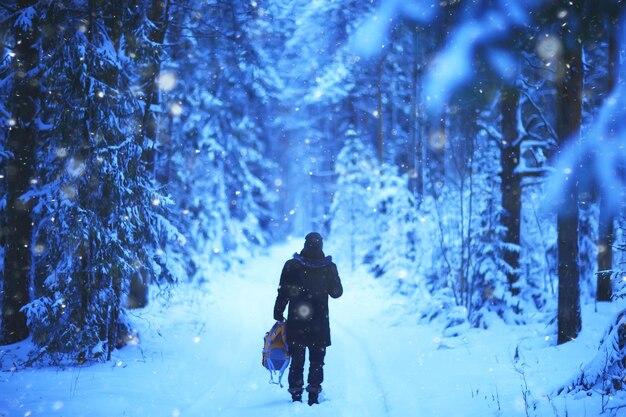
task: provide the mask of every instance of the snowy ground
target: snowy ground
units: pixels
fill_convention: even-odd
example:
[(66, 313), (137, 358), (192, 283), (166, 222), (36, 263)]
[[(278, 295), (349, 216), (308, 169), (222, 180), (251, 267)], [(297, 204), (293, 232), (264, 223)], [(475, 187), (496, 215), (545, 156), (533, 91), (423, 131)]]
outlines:
[[(210, 291), (203, 291), (184, 286), (175, 291), (168, 302), (158, 301), (135, 313), (134, 321), (141, 334), (140, 344), (117, 351), (113, 362), (72, 368), (14, 369), (14, 363), (29, 346), (27, 342), (0, 349), (0, 417), (57, 416), (69, 417), (90, 416), (210, 417), (215, 416), (249, 417), (314, 415), (318, 417), (499, 416), (599, 416), (602, 397), (581, 395), (554, 399), (554, 389), (573, 375), (593, 354), (607, 322), (617, 308), (613, 305), (600, 305), (598, 314), (590, 306), (584, 309), (583, 332), (578, 340), (556, 348), (541, 326), (500, 327), (488, 330), (472, 330), (462, 337), (445, 338), (435, 326), (417, 325), (413, 319), (402, 316), (404, 298), (390, 295), (386, 288), (363, 272), (353, 274), (340, 270), (345, 289), (344, 297), (330, 302), (333, 346), (328, 349), (321, 405), (291, 404), (286, 389), (268, 384), (269, 374), (261, 365), (262, 336), (272, 326), (272, 310), (278, 278), (284, 261), (297, 249), (300, 242), (275, 248), (267, 255), (252, 260), (235, 273), (211, 278)], [(626, 404), (626, 394), (618, 398), (606, 399), (610, 408)], [(626, 415), (625, 408), (605, 415)], [(518, 346), (519, 360), (512, 359)]]

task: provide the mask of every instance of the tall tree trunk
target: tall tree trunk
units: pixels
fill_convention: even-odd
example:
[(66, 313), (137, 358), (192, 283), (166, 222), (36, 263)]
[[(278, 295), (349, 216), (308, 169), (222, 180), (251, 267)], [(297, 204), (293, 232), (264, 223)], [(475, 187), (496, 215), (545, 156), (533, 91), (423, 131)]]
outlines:
[[(505, 243), (519, 247), (520, 243), (521, 205), (521, 178), (515, 171), (520, 159), (520, 149), (518, 133), (520, 91), (516, 88), (510, 87), (503, 90), (500, 104), (502, 117), (501, 171), (501, 193), (502, 207), (504, 212), (503, 219), (503, 224), (505, 228)], [(520, 294), (520, 290), (516, 285), (519, 279), (519, 250), (504, 249), (504, 260), (510, 268), (506, 275), (509, 286), (509, 290), (513, 296)]]
[[(6, 241), (4, 267), (4, 285), (2, 319), (2, 342), (9, 344), (25, 339), (28, 335), (25, 315), (19, 311), (28, 302), (31, 271), (32, 211), (33, 199), (25, 200), (20, 199), (28, 190), (34, 177), (35, 169), (35, 145), (38, 132), (36, 121), (40, 107), (40, 89), (37, 68), (39, 61), (38, 45), (40, 37), (38, 22), (33, 20), (28, 28), (23, 25), (14, 24), (15, 44), (13, 64), (14, 83), (11, 95), (13, 104), (12, 119), (14, 123), (8, 134), (8, 149), (14, 154), (7, 164), (7, 194), (6, 223), (3, 228)], [(31, 0), (22, 0), (17, 2), (18, 10), (24, 10), (34, 6), (38, 2)]]
[[(566, 186), (560, 199), (557, 212), (558, 268), (559, 281), (558, 292), (558, 345), (576, 338), (581, 328), (580, 295), (578, 261), (579, 250), (578, 243), (578, 188), (576, 167), (572, 167), (572, 171), (567, 174)], [(566, 143), (575, 144), (579, 141), (582, 110), (582, 90), (583, 86), (582, 49), (580, 44), (570, 31), (570, 24), (561, 28), (563, 47), (562, 64), (559, 69), (560, 73), (557, 85), (557, 132), (560, 150), (564, 147)], [(581, 17), (581, 7), (580, 2), (574, 2), (564, 7), (570, 11), (568, 15), (575, 19)]]
[(413, 59), (414, 59), (411, 78), (411, 123), (410, 130), (413, 146), (412, 164), (410, 177), (413, 195), (417, 206), (421, 203), (423, 196), (424, 181), (423, 174), (423, 149), (422, 132), (420, 124), (421, 115), (420, 98), (421, 90), (420, 81), (421, 83), (420, 74), (423, 59), (420, 55), (419, 40), (419, 35), (417, 26), (412, 27), (413, 43)]
[[(107, 277), (98, 272), (97, 279), (102, 282), (108, 281), (112, 294), (108, 301), (109, 307), (107, 313), (107, 324), (100, 337), (107, 342), (106, 360), (110, 360), (113, 350), (123, 338), (120, 334), (121, 327), (120, 322), (120, 311), (122, 307), (122, 282), (123, 278), (120, 268), (112, 268)], [(115, 52), (119, 52), (123, 29), (123, 25), (127, 22), (122, 4), (116, 3), (109, 6), (110, 10), (104, 14), (103, 21), (109, 37), (113, 44)], [(121, 100), (120, 71), (118, 67), (113, 67), (103, 75), (103, 79), (110, 89), (118, 93), (109, 98), (109, 104), (112, 108)], [(101, 184), (102, 204), (100, 208), (103, 221), (108, 221), (114, 209), (112, 202), (113, 195), (112, 184), (108, 181)], [(117, 145), (125, 139), (117, 132), (110, 132), (112, 142)], [(101, 5), (106, 9), (106, 1)]]
[(445, 184), (446, 174), (446, 158), (447, 136), (447, 131), (446, 110), (442, 110), (440, 114), (437, 118), (431, 125), (431, 130), (429, 134), (429, 145), (428, 149), (429, 153), (428, 162), (430, 166), (429, 169), (431, 186), (433, 190), (433, 195), (437, 197), (441, 194), (442, 189)]
[[(447, 124), (446, 115), (448, 102), (444, 103), (441, 107), (440, 113), (436, 115), (431, 115), (426, 123), (427, 127), (427, 164), (429, 177), (429, 181), (433, 196), (439, 197), (445, 183), (446, 171)], [(454, 13), (452, 5), (442, 2), (442, 17), (438, 27), (433, 29), (430, 47), (436, 51), (443, 50), (448, 34), (449, 18), (452, 12)]]
[[(169, 21), (170, 0), (153, 0), (147, 16), (153, 26), (149, 34), (149, 40), (155, 48), (145, 71), (146, 101), (143, 118), (142, 134), (140, 138), (142, 149), (142, 159), (150, 175), (155, 176), (155, 162), (156, 158), (155, 150), (158, 128), (158, 121), (153, 109), (159, 102), (158, 78), (160, 70), (161, 60), (159, 48), (164, 43)], [(131, 276), (128, 305), (131, 309), (145, 307), (148, 302), (148, 290), (147, 275), (139, 271)]]
[(378, 124), (377, 140), (378, 158), (381, 165), (385, 164), (384, 163), (384, 132), (383, 109), (383, 79), (384, 67), (385, 55), (382, 55), (379, 64), (378, 68), (377, 93), (377, 102)]
[(159, 47), (163, 44), (167, 30), (169, 21), (169, 16), (170, 0), (153, 0), (147, 15), (148, 19), (152, 25), (149, 35), (149, 40), (153, 46), (152, 55), (147, 66), (145, 72), (146, 98), (143, 121), (143, 147), (142, 158), (146, 164), (146, 168), (148, 172), (155, 173), (155, 156), (158, 127), (158, 121), (153, 108), (159, 104), (159, 97), (158, 78), (160, 71), (161, 59)]
[[(613, 266), (612, 263), (613, 259), (614, 227), (615, 212), (609, 204), (604, 196), (600, 195), (600, 206), (598, 230), (598, 248), (597, 269), (598, 273), (597, 282), (597, 301), (611, 301), (612, 297), (612, 292), (611, 279)], [(614, 90), (617, 84), (619, 76), (620, 57), (617, 28), (618, 28), (618, 22), (614, 20), (609, 23), (609, 54), (608, 77), (608, 89), (610, 94)]]

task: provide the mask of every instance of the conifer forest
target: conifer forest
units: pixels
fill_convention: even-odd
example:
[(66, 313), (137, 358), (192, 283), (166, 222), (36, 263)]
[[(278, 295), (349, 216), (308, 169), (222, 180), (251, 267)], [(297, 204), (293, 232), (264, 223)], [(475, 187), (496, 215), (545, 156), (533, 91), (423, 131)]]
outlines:
[[(301, 250), (304, 236), (314, 230), (324, 235), (326, 250), (338, 264), (347, 296), (374, 288), (370, 303), (330, 302), (333, 344), (327, 352), (328, 399), (320, 404), (323, 415), (384, 416), (375, 410), (377, 394), (360, 411), (358, 394), (342, 393), (332, 355), (370, 349), (371, 363), (379, 363), (371, 390), (384, 392), (386, 415), (560, 416), (626, 415), (626, 3), (623, 0), (0, 0), (0, 416), (123, 414), (71, 411), (69, 400), (50, 399), (50, 404), (18, 384), (19, 377), (52, 381), (67, 369), (109, 369), (136, 349), (154, 347), (146, 335), (174, 313), (146, 316), (205, 295), (228, 294), (230, 309), (189, 310), (197, 323), (234, 323), (258, 352), (272, 309), (281, 267), (291, 253)], [(418, 352), (404, 354), (402, 362), (376, 362), (376, 338), (361, 339), (355, 329), (362, 310), (381, 331), (407, 341), (420, 332), (435, 332), (436, 353), (481, 347), (486, 337), (522, 336), (503, 348), (518, 374), (507, 392), (507, 376), (462, 390), (471, 402), (489, 396), (490, 414), (468, 405), (452, 414), (389, 377), (403, 367), (418, 366)], [(278, 415), (280, 405), (255, 409), (255, 397), (232, 397), (224, 403), (251, 408), (193, 411), (193, 400), (162, 416)], [(523, 360), (533, 366), (524, 352), (562, 352), (563, 361), (543, 396)], [(235, 375), (224, 382), (241, 385), (237, 372), (205, 365), (205, 375)], [(264, 373), (253, 392), (259, 397), (282, 396), (266, 391)], [(230, 340), (209, 325), (201, 340)], [(259, 330), (240, 317), (246, 311), (264, 319)], [(123, 415), (154, 415), (142, 407)], [(127, 389), (111, 383), (111, 393)]]

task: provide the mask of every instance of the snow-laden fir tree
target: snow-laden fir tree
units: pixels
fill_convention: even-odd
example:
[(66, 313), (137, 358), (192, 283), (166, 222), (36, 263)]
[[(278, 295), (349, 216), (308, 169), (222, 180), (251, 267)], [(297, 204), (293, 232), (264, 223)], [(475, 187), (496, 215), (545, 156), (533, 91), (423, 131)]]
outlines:
[(39, 201), (35, 209), (36, 223), (34, 252), (37, 256), (34, 300), (27, 306), (29, 325), (40, 353), (59, 359), (66, 357), (80, 361), (96, 358), (109, 358), (114, 347), (125, 344), (128, 331), (124, 317), (124, 306), (131, 276), (139, 273), (156, 280), (165, 273), (157, 253), (149, 248), (155, 248), (168, 223), (163, 216), (163, 206), (167, 199), (155, 186), (141, 159), (142, 149), (137, 138), (140, 107), (130, 88), (130, 72), (136, 69), (131, 59), (133, 39), (139, 20), (135, 10), (124, 4), (89, 1), (71, 6), (65, 2), (50, 3), (45, 11), (48, 30), (42, 44), (45, 71), (42, 80), (47, 95), (42, 118), (45, 131), (37, 156), (40, 161), (38, 176), (40, 180), (34, 194)]
[[(368, 145), (364, 144), (358, 133), (353, 130), (348, 130), (344, 147), (337, 156), (335, 168), (337, 175), (337, 184), (330, 211), (332, 220), (331, 229), (331, 234), (334, 247), (339, 248), (345, 257), (350, 260), (350, 264), (353, 269), (364, 261), (375, 246), (375, 239), (378, 229), (375, 201), (372, 197), (378, 188), (380, 172), (373, 150)], [(377, 257), (376, 253), (371, 255)]]
[[(174, 46), (169, 52), (172, 60), (164, 63), (164, 71), (176, 75), (176, 87), (170, 92), (163, 95), (162, 112), (164, 120), (160, 143), (160, 156), (156, 168), (157, 172), (170, 186), (176, 206), (173, 217), (188, 239), (183, 256), (189, 257), (188, 273), (192, 274), (208, 260), (213, 267), (226, 268), (231, 262), (243, 260), (254, 248), (265, 244), (270, 233), (268, 226), (272, 217), (275, 193), (268, 187), (274, 167), (268, 158), (266, 147), (268, 100), (271, 95), (272, 76), (250, 41), (256, 31), (247, 29), (255, 22), (246, 12), (249, 4), (232, 3), (227, 6), (216, 4), (199, 4), (189, 8), (173, 6), (174, 14), (181, 31), (171, 30), (169, 39)], [(210, 28), (198, 16), (212, 16)]]
[(41, 89), (41, 27), (41, 9), (36, 1), (24, 0), (14, 3), (14, 12), (4, 15), (8, 27), (4, 33), (11, 42), (3, 45), (8, 48), (11, 43), (12, 51), (5, 56), (3, 89), (10, 93), (3, 97), (4, 141), (2, 163), (2, 177), (5, 201), (1, 219), (0, 239), (4, 247), (3, 261), (2, 314), (0, 341), (4, 343), (14, 343), (24, 339), (29, 335), (25, 316), (22, 309), (30, 299), (33, 260), (32, 245), (33, 217), (32, 211), (35, 200), (28, 193), (37, 181), (35, 174), (35, 149), (40, 130), (39, 126), (42, 96)]
[(372, 263), (368, 266), (382, 279), (392, 283), (396, 290), (411, 298), (423, 298), (428, 296), (424, 283), (424, 274), (431, 262), (429, 256), (435, 255), (430, 240), (431, 232), (425, 218), (420, 216), (415, 206), (414, 197), (408, 185), (408, 174), (399, 175), (399, 168), (391, 165), (384, 165), (381, 170), (381, 174), (371, 194), (370, 206), (376, 208), (376, 231), (372, 248), (367, 257), (367, 261)]
[(449, 335), (453, 335), (468, 325), (487, 327), (495, 320), (510, 320), (511, 303), (506, 274), (507, 266), (503, 259), (504, 235), (501, 221), (502, 209), (500, 204), (499, 151), (497, 144), (490, 140), (486, 132), (479, 130), (472, 136), (451, 139), (452, 145), (448, 154), (455, 158), (446, 170), (448, 178), (436, 194), (426, 196), (413, 219), (417, 243), (420, 250), (415, 260), (414, 273), (424, 281), (430, 295), (416, 299), (421, 315), (428, 320), (441, 319)]
[[(10, 126), (13, 122), (10, 116), (8, 98), (10, 94), (11, 83), (8, 82), (11, 71), (11, 53), (6, 46), (8, 44), (7, 40), (11, 38), (10, 25), (3, 25), (0, 29), (0, 68), (0, 87), (0, 167), (4, 167), (11, 154), (8, 150), (6, 141)], [(0, 181), (0, 223), (4, 228), (5, 220), (4, 220), (6, 205), (6, 174), (2, 171)], [(0, 233), (0, 273), (4, 272), (4, 233)], [(0, 20), (5, 22), (8, 18), (8, 10), (0, 7)], [(1, 291), (4, 280), (0, 280), (0, 291)], [(0, 300), (0, 310), (2, 308)]]

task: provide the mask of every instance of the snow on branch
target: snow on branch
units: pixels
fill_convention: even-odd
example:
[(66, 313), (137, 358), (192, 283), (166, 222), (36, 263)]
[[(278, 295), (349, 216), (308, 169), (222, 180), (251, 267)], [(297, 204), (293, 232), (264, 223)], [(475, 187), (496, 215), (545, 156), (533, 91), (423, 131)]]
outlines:
[(382, 2), (380, 8), (369, 16), (358, 28), (351, 40), (351, 47), (355, 53), (364, 57), (370, 57), (378, 55), (381, 51), (383, 47), (388, 33), (390, 32), (393, 20), (399, 16), (405, 16), (420, 23), (426, 24), (434, 19), (439, 1), (431, 0), (387, 0)]
[[(481, 48), (493, 70), (504, 79), (513, 82), (517, 72), (517, 64), (512, 51), (496, 46), (494, 41), (510, 40), (516, 29), (526, 27), (532, 19), (533, 11), (546, 1), (542, 0), (528, 1), (515, 0), (486, 9), (482, 3), (473, 2), (457, 13), (464, 13), (460, 23), (454, 28), (446, 46), (438, 54), (426, 72), (425, 95), (428, 99), (428, 109), (435, 114), (439, 112), (450, 96), (464, 84), (476, 76), (474, 61), (475, 52)], [(441, 7), (438, 2), (427, 0), (403, 2), (399, 0), (388, 0), (382, 2), (380, 7), (356, 32), (352, 42), (355, 52), (370, 56), (379, 55), (394, 18), (400, 15), (416, 21), (420, 24), (432, 23)], [(444, 9), (444, 14), (452, 11)]]
[(30, 6), (25, 8), (19, 12), (14, 25), (15, 27), (19, 27), (22, 31), (26, 31), (33, 26), (33, 21), (35, 18), (37, 13), (34, 7)]
[[(503, 42), (512, 44), (516, 31), (523, 30), (535, 20), (534, 15), (544, 10), (550, 4), (544, 0), (525, 1), (514, 0), (487, 8), (480, 2), (473, 2), (457, 12), (463, 14), (452, 30), (446, 45), (438, 53), (427, 69), (424, 87), (427, 100), (427, 108), (434, 114), (438, 114), (452, 94), (476, 77), (478, 70), (474, 64), (476, 52), (484, 55), (492, 70), (506, 80), (512, 81), (509, 64), (515, 52), (513, 46), (504, 51), (500, 49)], [(574, 178), (585, 180), (589, 186), (599, 186), (603, 197), (615, 210), (624, 204), (621, 190), (626, 188), (626, 128), (623, 122), (626, 118), (626, 89), (622, 83), (618, 85), (604, 104), (582, 141), (568, 144), (557, 155), (554, 173), (551, 177), (549, 201), (556, 202), (564, 191), (566, 182)], [(402, 14), (423, 24), (432, 23), (438, 13), (423, 13), (416, 17), (405, 13), (410, 7), (420, 11), (430, 7), (437, 9), (442, 7), (427, 0), (411, 2), (402, 9), (399, 0), (385, 0), (368, 22), (364, 23), (356, 33), (355, 47), (357, 51), (372, 55), (380, 53), (381, 45), (396, 16)], [(551, 139), (557, 138), (554, 130), (530, 95), (525, 94), (528, 103), (536, 109)], [(626, 79), (626, 66), (623, 62), (620, 67), (620, 79)], [(622, 27), (621, 45), (626, 45), (625, 31)], [(523, 167), (519, 169), (530, 174), (535, 173)], [(625, 26), (623, 17), (621, 27)]]
[[(558, 201), (560, 196), (565, 192), (566, 184), (572, 173), (576, 170), (578, 177), (593, 185), (599, 186), (602, 196), (613, 210), (617, 210), (624, 205), (622, 190), (626, 189), (626, 127), (623, 122), (626, 118), (626, 85), (620, 83), (601, 107), (600, 111), (580, 143), (571, 143), (560, 154), (556, 165), (555, 174), (551, 177), (549, 193), (550, 201)], [(626, 63), (622, 62), (619, 69), (622, 74), (626, 72)], [(626, 31), (622, 31), (622, 44), (626, 44)]]

